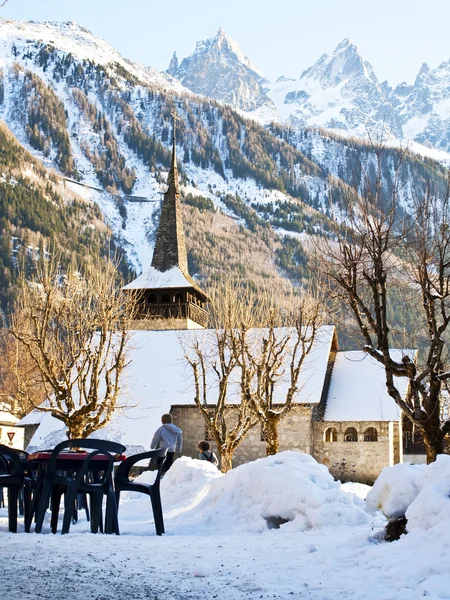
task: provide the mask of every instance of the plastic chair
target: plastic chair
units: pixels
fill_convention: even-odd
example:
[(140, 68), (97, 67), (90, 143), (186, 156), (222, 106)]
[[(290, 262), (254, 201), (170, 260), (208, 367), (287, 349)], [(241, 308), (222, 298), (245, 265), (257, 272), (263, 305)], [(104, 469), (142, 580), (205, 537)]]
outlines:
[(163, 470), (164, 462), (163, 460), (159, 466), (156, 478), (153, 484), (131, 482), (129, 476), (131, 468), (138, 462), (146, 459), (166, 457), (167, 449), (161, 449), (159, 450), (153, 450), (131, 456), (118, 466), (115, 477), (115, 490), (117, 506), (119, 509), (120, 493), (123, 491), (131, 491), (145, 494), (150, 496), (155, 524), (156, 534), (161, 535), (165, 533), (162, 508), (160, 494), (160, 482)]
[(10, 532), (17, 533), (17, 526), (18, 506), (20, 493), (23, 492), (23, 506), (25, 531), (30, 532), (31, 516), (31, 490), (33, 483), (28, 471), (27, 458), (27, 453), (23, 451), (0, 445), (0, 488), (6, 487), (8, 491), (8, 527)]
[[(107, 534), (113, 531), (118, 532), (117, 510), (112, 482), (112, 473), (114, 465), (114, 455), (123, 453), (125, 449), (123, 445), (105, 440), (91, 439), (75, 439), (62, 442), (55, 447), (49, 460), (42, 487), (37, 503), (35, 532), (40, 533), (48, 504), (51, 494), (51, 531), (56, 534), (61, 495), (65, 493), (65, 507), (61, 534), (68, 533), (74, 512), (76, 499), (79, 492), (84, 492), (90, 495), (91, 503), (91, 532), (96, 533), (103, 530), (102, 519), (102, 505), (103, 495), (107, 495), (107, 512), (105, 530)], [(85, 457), (81, 468), (78, 473), (71, 476), (61, 473), (62, 469), (57, 467), (58, 454), (69, 448), (81, 448), (95, 450)], [(89, 481), (92, 468), (91, 461), (98, 455), (104, 456), (108, 464), (102, 469), (103, 473), (96, 481)], [(71, 465), (71, 472), (75, 472)]]

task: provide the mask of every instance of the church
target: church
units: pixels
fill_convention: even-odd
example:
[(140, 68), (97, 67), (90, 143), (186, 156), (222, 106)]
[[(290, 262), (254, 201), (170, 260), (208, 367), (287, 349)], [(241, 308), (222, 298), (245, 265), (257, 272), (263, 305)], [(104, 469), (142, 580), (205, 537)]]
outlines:
[[(167, 190), (164, 195), (152, 262), (149, 268), (123, 289), (135, 299), (137, 308), (133, 323), (132, 345), (129, 357), (130, 364), (124, 377), (119, 405), (110, 423), (96, 435), (125, 443), (128, 455), (149, 448), (153, 433), (159, 425), (161, 413), (171, 412), (175, 423), (184, 431), (183, 454), (194, 457), (198, 454), (197, 445), (200, 440), (207, 439), (215, 450), (211, 432), (206, 429), (204, 418), (194, 403), (194, 388), (190, 370), (184, 357), (183, 347), (195, 338), (200, 340), (208, 334), (208, 296), (189, 274), (182, 213), (174, 131), (173, 150)], [(310, 454), (318, 461), (326, 465), (332, 474), (343, 481), (355, 481), (372, 484), (383, 468), (401, 462), (425, 462), (424, 447), (415, 439), (410, 427), (404, 426), (400, 409), (387, 394), (383, 367), (362, 351), (339, 351), (335, 326), (321, 326), (301, 373), (294, 407), (279, 425), (280, 450), (292, 450)], [(25, 445), (31, 450), (50, 446), (65, 437), (62, 423), (47, 414), (34, 411), (16, 424), (25, 428)], [(234, 453), (233, 466), (265, 456), (264, 433), (258, 424), (250, 431)], [(399, 380), (398, 385), (402, 394), (406, 394), (406, 380)], [(236, 400), (237, 394), (229, 402), (231, 407)]]

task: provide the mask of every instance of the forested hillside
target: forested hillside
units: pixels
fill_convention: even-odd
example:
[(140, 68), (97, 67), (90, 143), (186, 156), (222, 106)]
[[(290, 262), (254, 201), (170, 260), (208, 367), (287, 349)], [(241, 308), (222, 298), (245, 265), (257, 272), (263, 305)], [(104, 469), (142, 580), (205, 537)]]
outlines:
[[(376, 150), (369, 143), (344, 138), (319, 130), (294, 130), (276, 123), (265, 127), (224, 104), (189, 92), (171, 79), (120, 57), (109, 45), (75, 24), (27, 24), (19, 31), (13, 23), (7, 25), (15, 34), (5, 38), (4, 67), (1, 75), (0, 114), (23, 145), (60, 174), (98, 189), (94, 190), (67, 183), (67, 188), (80, 194), (92, 211), (104, 216), (125, 253), (129, 264), (139, 271), (150, 263), (159, 207), (169, 166), (174, 117), (176, 122), (177, 150), (185, 204), (187, 241), (192, 274), (206, 281), (222, 276), (225, 268), (235, 279), (244, 279), (256, 288), (269, 283), (281, 291), (309, 277), (308, 250), (311, 235), (328, 235), (331, 218), (345, 220), (347, 202), (376, 177), (380, 165), (383, 192), (388, 202), (394, 180), (399, 175), (401, 211), (406, 211), (413, 194), (422, 194), (428, 185), (439, 194), (444, 190), (446, 177), (438, 163), (387, 147), (378, 162)], [(80, 244), (95, 252), (102, 239), (98, 230), (82, 231), (96, 240), (78, 238)], [(37, 224), (28, 229), (45, 235)]]
[[(0, 255), (0, 307), (3, 312), (10, 304), (14, 297), (14, 284), (20, 269), (30, 272), (34, 260), (51, 252), (60, 254), (63, 265), (74, 259), (80, 264), (90, 260), (90, 256), (97, 255), (114, 254), (116, 247), (112, 233), (104, 223), (102, 214), (98, 206), (92, 203), (88, 203), (65, 188), (54, 173), (50, 172), (21, 146), (2, 122), (0, 128), (0, 232), (1, 236)], [(122, 270), (125, 276), (129, 276), (127, 264), (122, 260)]]

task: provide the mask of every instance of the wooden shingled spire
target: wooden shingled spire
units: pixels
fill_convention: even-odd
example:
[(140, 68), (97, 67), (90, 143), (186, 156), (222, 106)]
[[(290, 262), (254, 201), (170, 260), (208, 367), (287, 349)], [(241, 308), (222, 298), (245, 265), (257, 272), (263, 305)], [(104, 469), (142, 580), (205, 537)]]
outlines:
[(176, 116), (173, 112), (173, 145), (171, 166), (168, 177), (168, 188), (164, 195), (154, 251), (151, 266), (161, 272), (165, 272), (177, 266), (179, 267), (183, 274), (189, 277), (186, 246), (184, 232), (177, 163), (176, 152)]

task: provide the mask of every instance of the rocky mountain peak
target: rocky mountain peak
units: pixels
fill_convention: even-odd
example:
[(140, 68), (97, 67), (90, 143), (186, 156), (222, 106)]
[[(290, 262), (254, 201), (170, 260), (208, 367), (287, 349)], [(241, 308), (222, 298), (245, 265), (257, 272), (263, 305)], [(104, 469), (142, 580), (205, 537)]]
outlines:
[(168, 75), (175, 77), (179, 67), (179, 63), (177, 55), (175, 51), (170, 62), (169, 67), (166, 71)]
[(265, 82), (261, 72), (244, 54), (237, 43), (220, 28), (216, 35), (212, 38), (198, 42), (192, 55), (184, 59), (175, 72), (173, 58), (171, 63), (172, 67), (170, 74), (180, 80), (187, 87), (193, 91), (231, 104), (243, 110), (254, 110), (268, 101), (261, 84)]
[(351, 42), (349, 38), (346, 38), (336, 47), (331, 57), (327, 54), (323, 54), (314, 65), (302, 73), (301, 79), (306, 77), (314, 79), (320, 80), (322, 84), (335, 86), (343, 81), (363, 76), (377, 83), (377, 79), (370, 63), (364, 61), (357, 46)]
[(421, 67), (416, 78), (414, 85), (416, 86), (421, 85), (422, 82), (427, 78), (430, 73), (431, 75), (431, 70), (427, 63), (424, 62)]

